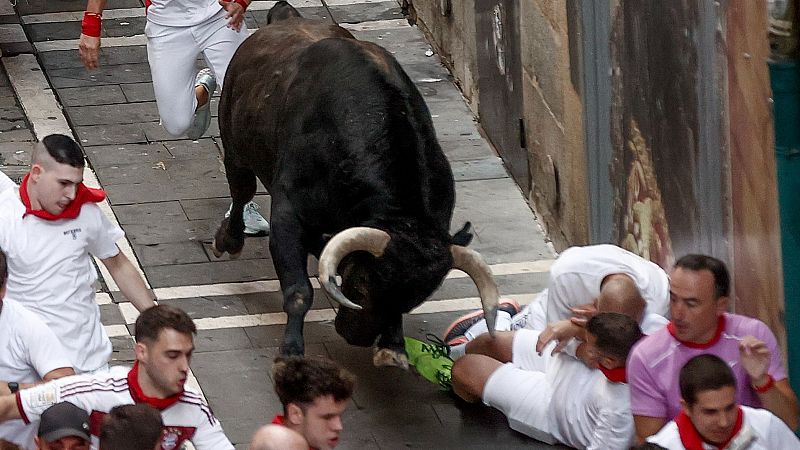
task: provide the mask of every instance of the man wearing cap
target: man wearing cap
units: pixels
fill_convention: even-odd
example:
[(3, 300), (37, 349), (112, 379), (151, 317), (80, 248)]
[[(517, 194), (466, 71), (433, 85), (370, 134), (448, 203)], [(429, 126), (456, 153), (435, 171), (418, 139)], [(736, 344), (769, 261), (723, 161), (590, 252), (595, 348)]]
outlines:
[(84, 410), (68, 402), (63, 402), (52, 405), (41, 414), (37, 437), (34, 438), (37, 450), (89, 450), (90, 446), (89, 421), (89, 416)]

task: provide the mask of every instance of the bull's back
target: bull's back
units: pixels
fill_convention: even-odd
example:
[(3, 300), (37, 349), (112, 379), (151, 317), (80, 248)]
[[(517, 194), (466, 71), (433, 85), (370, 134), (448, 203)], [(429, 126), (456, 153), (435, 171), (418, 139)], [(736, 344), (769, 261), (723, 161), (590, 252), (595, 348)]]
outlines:
[(261, 28), (243, 42), (234, 55), (228, 68), (220, 101), (219, 116), (220, 132), (226, 154), (246, 164), (271, 171), (274, 165), (276, 123), (285, 100), (287, 88), (297, 75), (298, 56), (317, 41), (332, 37), (355, 39), (349, 32), (335, 25), (298, 18), (281, 21)]

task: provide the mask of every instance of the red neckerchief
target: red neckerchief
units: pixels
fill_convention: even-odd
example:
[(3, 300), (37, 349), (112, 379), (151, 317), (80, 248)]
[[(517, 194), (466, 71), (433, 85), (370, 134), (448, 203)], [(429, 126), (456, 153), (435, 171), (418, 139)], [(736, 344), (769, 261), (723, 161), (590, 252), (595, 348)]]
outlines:
[(183, 393), (183, 391), (165, 398), (161, 398), (149, 397), (145, 395), (138, 381), (138, 361), (136, 361), (129, 372), (127, 377), (130, 394), (135, 403), (143, 403), (153, 407), (159, 410), (163, 410), (173, 405), (179, 400)]
[(714, 337), (709, 341), (705, 343), (699, 343), (681, 340), (676, 336), (674, 323), (670, 321), (667, 327), (668, 330), (671, 335), (682, 344), (690, 348), (699, 349), (707, 349), (716, 344), (720, 339), (725, 327), (725, 314), (719, 316), (717, 326)]
[[(704, 450), (703, 445), (704, 441), (685, 412), (683, 410), (675, 419), (681, 441), (686, 450)], [(725, 448), (730, 442), (741, 430), (743, 423), (743, 410), (739, 406), (737, 409), (737, 417), (731, 435), (727, 438), (725, 442), (718, 446), (714, 444), (709, 444), (719, 450)]]
[(105, 192), (100, 189), (87, 188), (83, 183), (78, 183), (75, 199), (67, 205), (67, 206), (60, 214), (56, 215), (50, 213), (43, 209), (37, 210), (32, 210), (30, 200), (27, 189), (27, 184), (30, 174), (27, 174), (23, 179), (19, 191), (21, 200), (26, 209), (23, 218), (29, 214), (38, 217), (42, 219), (51, 221), (63, 219), (76, 219), (78, 216), (84, 203), (97, 203), (103, 201), (106, 196)]
[(601, 365), (598, 365), (599, 369), (606, 377), (610, 381), (616, 383), (627, 383), (626, 369), (624, 366), (612, 369), (608, 369)]

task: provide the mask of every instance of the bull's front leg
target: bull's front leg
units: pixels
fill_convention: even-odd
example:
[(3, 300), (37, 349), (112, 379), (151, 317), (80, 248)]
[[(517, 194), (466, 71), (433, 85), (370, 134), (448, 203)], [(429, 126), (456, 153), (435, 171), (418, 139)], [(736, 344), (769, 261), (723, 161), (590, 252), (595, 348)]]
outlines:
[(407, 370), (409, 368), (408, 357), (405, 350), (405, 346), (402, 322), (402, 315), (398, 315), (389, 319), (386, 326), (377, 343), (377, 347), (373, 356), (373, 364), (378, 367), (383, 366), (393, 366), (402, 368)]
[(225, 162), (226, 175), (232, 199), (232, 204), (230, 216), (224, 219), (216, 233), (211, 247), (214, 254), (218, 258), (228, 251), (232, 260), (240, 257), (244, 244), (244, 232), (243, 209), (245, 204), (252, 200), (257, 188), (255, 174), (248, 168), (239, 167), (230, 159), (226, 157)]
[(301, 225), (294, 217), (291, 210), (283, 210), (280, 200), (273, 194), (271, 215), (272, 224), (269, 247), (275, 268), (279, 279), (284, 300), (283, 307), (287, 317), (283, 343), (281, 347), (281, 354), (287, 356), (304, 354), (304, 342), (303, 333), (304, 319), (313, 302), (313, 291), (307, 272), (307, 250), (303, 243), (304, 242)]

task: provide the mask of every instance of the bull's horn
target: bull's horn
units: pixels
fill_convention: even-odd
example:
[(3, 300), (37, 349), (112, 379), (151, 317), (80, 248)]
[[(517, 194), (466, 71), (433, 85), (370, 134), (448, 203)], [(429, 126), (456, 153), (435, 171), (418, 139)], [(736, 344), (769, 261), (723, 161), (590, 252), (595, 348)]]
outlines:
[(342, 293), (336, 281), (337, 268), (342, 259), (350, 253), (357, 251), (367, 251), (376, 257), (381, 257), (391, 238), (385, 231), (368, 227), (353, 227), (342, 231), (333, 236), (324, 247), (319, 259), (319, 277), (322, 285), (326, 292), (332, 296), (334, 300), (343, 306), (358, 310), (363, 309), (360, 305), (353, 303)]
[(453, 267), (463, 271), (475, 282), (481, 299), (484, 315), (489, 333), (494, 337), (497, 315), (497, 310), (499, 299), (499, 294), (497, 286), (492, 274), (491, 270), (479, 253), (475, 251), (462, 246), (451, 245), (450, 249), (454, 260)]

